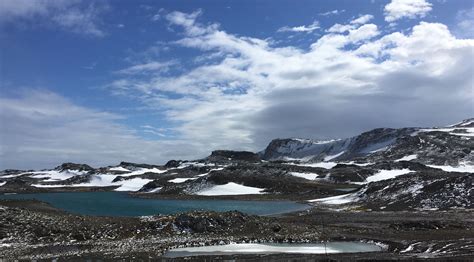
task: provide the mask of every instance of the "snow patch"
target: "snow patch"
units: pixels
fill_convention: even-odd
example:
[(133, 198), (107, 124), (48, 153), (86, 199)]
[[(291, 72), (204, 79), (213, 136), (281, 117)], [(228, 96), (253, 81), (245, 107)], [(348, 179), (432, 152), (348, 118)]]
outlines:
[(366, 180), (367, 183), (390, 179), (413, 172), (415, 172), (408, 169), (402, 169), (400, 170), (379, 170), (379, 172), (372, 176), (367, 177)]
[(343, 151), (339, 153), (338, 154), (326, 156), (324, 159), (325, 162), (329, 161), (338, 157), (345, 153), (345, 151)]
[(65, 170), (63, 171), (52, 170), (48, 171), (38, 171), (32, 172), (30, 173), (35, 175), (30, 175), (31, 178), (40, 178), (38, 179), (45, 178), (49, 178), (47, 179), (42, 181), (47, 182), (52, 182), (66, 180), (75, 176), (82, 175), (86, 174), (88, 172), (83, 171), (73, 170)]
[(185, 182), (189, 180), (194, 180), (198, 178), (176, 178), (174, 179), (168, 180), (168, 182), (175, 183), (181, 183)]
[(119, 167), (113, 167), (108, 169), (111, 171), (117, 171), (126, 172), (130, 172), (130, 170), (125, 168), (121, 166), (117, 166)]
[(223, 185), (217, 185), (207, 189), (202, 190), (196, 193), (198, 195), (210, 196), (225, 195), (236, 195), (257, 194), (263, 194), (263, 192), (264, 188), (249, 187), (231, 182)]
[(130, 176), (141, 175), (149, 172), (153, 173), (157, 173), (159, 174), (167, 172), (167, 170), (164, 170), (156, 168), (141, 168), (141, 169), (133, 171), (129, 173), (125, 174), (123, 174), (119, 175), (125, 177)]
[(411, 155), (405, 156), (399, 159), (395, 160), (395, 162), (404, 161), (409, 161), (413, 160), (417, 158), (417, 154), (415, 154)]
[(444, 165), (446, 166), (430, 165), (426, 165), (433, 168), (435, 168), (440, 169), (447, 172), (463, 172), (474, 173), (474, 165), (473, 165), (466, 163), (460, 163), (459, 166), (450, 166)]
[(0, 182), (0, 187), (6, 184), (6, 182)]
[(290, 175), (302, 178), (309, 180), (315, 180), (318, 176), (318, 174), (314, 173), (308, 173), (292, 172), (287, 173), (290, 174)]
[(463, 136), (468, 137), (474, 137), (474, 128), (472, 127), (463, 127), (459, 128), (455, 127), (457, 128), (439, 128), (425, 129), (421, 129), (420, 132), (436, 132), (434, 131), (442, 132), (446, 132), (450, 134), (451, 135)]
[(115, 191), (137, 191), (141, 189), (144, 185), (152, 181), (154, 181), (150, 179), (134, 178), (133, 179), (120, 181), (120, 182), (122, 185), (118, 188), (115, 189)]
[(339, 163), (333, 162), (317, 162), (319, 163), (302, 164), (297, 164), (295, 165), (303, 166), (314, 167), (318, 167), (328, 169), (330, 169), (337, 165)]

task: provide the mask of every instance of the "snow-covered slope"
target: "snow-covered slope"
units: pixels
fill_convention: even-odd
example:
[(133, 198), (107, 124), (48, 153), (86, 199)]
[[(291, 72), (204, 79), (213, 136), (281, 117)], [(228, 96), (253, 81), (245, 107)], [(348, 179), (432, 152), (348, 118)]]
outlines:
[(288, 139), (274, 139), (261, 154), (263, 159), (270, 160), (297, 160), (311, 162), (343, 160), (350, 160), (354, 158), (367, 155), (385, 150), (390, 146), (396, 142), (397, 138), (413, 133), (416, 129), (408, 128), (398, 129), (380, 128), (366, 132), (354, 137), (343, 139), (323, 141), (290, 138)]

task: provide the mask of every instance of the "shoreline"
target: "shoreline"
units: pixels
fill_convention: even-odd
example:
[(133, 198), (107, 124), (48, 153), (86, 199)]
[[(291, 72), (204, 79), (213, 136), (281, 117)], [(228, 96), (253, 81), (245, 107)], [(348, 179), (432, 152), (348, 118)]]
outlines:
[[(204, 245), (212, 245), (232, 242), (241, 243), (257, 242), (268, 243), (293, 242), (297, 243), (329, 241), (373, 241), (388, 245), (387, 251), (372, 253), (361, 253), (357, 255), (344, 253), (326, 255), (304, 254), (248, 254), (209, 256), (200, 256), (199, 260), (209, 258), (236, 259), (240, 261), (264, 260), (295, 259), (327, 259), (344, 260), (349, 258), (398, 259), (421, 259), (427, 249), (447, 248), (447, 253), (427, 254), (434, 257), (464, 259), (474, 250), (474, 213), (470, 210), (443, 211), (395, 212), (391, 211), (375, 212), (333, 211), (314, 207), (307, 211), (287, 213), (274, 217), (247, 215), (236, 212), (190, 212), (174, 215), (143, 217), (100, 217), (75, 215), (58, 210), (43, 202), (35, 201), (10, 201), (0, 200), (0, 206), (7, 207), (0, 216), (3, 223), (15, 218), (34, 230), (35, 224), (44, 220), (50, 222), (42, 223), (40, 228), (63, 227), (65, 231), (56, 236), (58, 240), (32, 240), (21, 243), (11, 243), (10, 247), (0, 247), (5, 259), (15, 258), (28, 259), (47, 259), (58, 258), (83, 259), (95, 257), (105, 260), (124, 259), (152, 258), (164, 261), (170, 260), (160, 256), (165, 250), (181, 246)], [(178, 226), (188, 225), (191, 231), (169, 231), (159, 227), (170, 222)], [(207, 229), (201, 229), (199, 221), (220, 221), (230, 221)], [(67, 235), (74, 235), (78, 222), (84, 226), (80, 233), (85, 235), (71, 238)], [(455, 246), (468, 246), (465, 251)], [(414, 245), (413, 250), (402, 253)], [(229, 222), (236, 218), (238, 222)]]

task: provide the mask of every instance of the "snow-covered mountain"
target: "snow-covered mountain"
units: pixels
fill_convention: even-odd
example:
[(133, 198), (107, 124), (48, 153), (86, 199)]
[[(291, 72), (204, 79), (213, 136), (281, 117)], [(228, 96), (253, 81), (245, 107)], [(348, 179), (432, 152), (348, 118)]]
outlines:
[(375, 129), (350, 138), (330, 141), (319, 141), (303, 139), (277, 139), (272, 141), (264, 151), (257, 154), (252, 152), (221, 150), (213, 151), (208, 157), (193, 161), (171, 160), (164, 165), (139, 164), (123, 162), (116, 166), (95, 168), (82, 164), (66, 163), (50, 170), (33, 171), (5, 170), (0, 172), (0, 193), (76, 191), (122, 191), (137, 192), (143, 196), (191, 197), (252, 195), (256, 197), (307, 200), (313, 199), (315, 204), (337, 204), (363, 206), (370, 209), (390, 210), (411, 209), (428, 209), (473, 208), (474, 137), (474, 119), (469, 119), (448, 127), (428, 128)]
[(461, 163), (474, 161), (472, 150), (474, 150), (474, 143), (471, 138), (474, 134), (474, 119), (467, 119), (457, 124), (446, 127), (434, 128), (402, 128), (398, 129), (386, 128), (375, 129), (350, 138), (325, 141), (292, 138), (284, 139), (276, 139), (270, 142), (264, 151), (260, 152), (262, 159), (269, 160), (295, 160), (303, 162), (342, 161), (355, 161), (396, 160), (405, 157), (417, 158), (419, 162), (442, 165), (446, 164), (455, 165)]

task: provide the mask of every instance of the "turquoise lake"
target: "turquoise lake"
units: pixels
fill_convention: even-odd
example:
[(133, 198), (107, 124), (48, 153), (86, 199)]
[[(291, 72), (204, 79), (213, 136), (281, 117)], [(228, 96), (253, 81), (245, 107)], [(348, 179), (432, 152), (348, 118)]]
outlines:
[(0, 199), (34, 199), (46, 202), (57, 208), (75, 214), (99, 216), (144, 216), (160, 214), (164, 215), (197, 210), (220, 211), (218, 212), (237, 210), (245, 213), (257, 215), (272, 215), (303, 210), (309, 207), (308, 205), (291, 201), (250, 201), (228, 200), (183, 200), (161, 199), (150, 199), (134, 198), (123, 192), (62, 192), (60, 193), (43, 193), (21, 194), (0, 195)]

